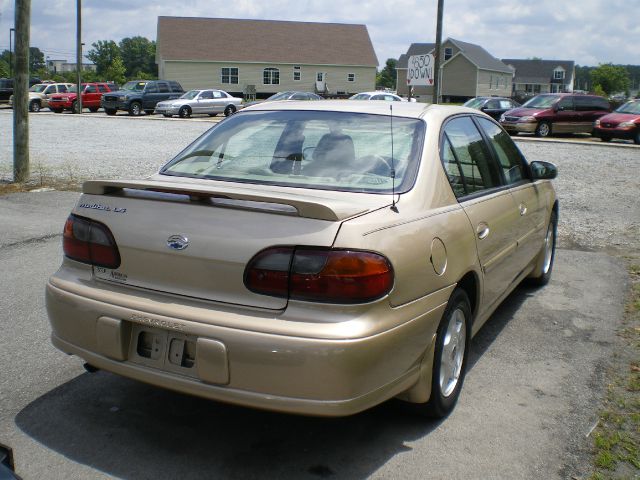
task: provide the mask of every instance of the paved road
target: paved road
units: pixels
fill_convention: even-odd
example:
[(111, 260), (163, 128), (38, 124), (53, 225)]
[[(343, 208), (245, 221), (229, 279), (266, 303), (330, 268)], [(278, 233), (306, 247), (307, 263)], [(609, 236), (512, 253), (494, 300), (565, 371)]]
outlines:
[[(504, 479), (562, 479), (587, 473), (591, 441), (586, 436), (595, 422), (597, 408), (604, 390), (604, 373), (616, 346), (615, 332), (621, 321), (626, 275), (622, 264), (604, 253), (564, 249), (559, 251), (553, 281), (543, 290), (517, 289), (473, 340), (469, 373), (457, 409), (443, 423), (412, 417), (392, 402), (359, 415), (342, 419), (317, 419), (268, 413), (229, 406), (158, 389), (104, 372), (89, 374), (83, 371), (80, 360), (63, 354), (51, 347), (43, 297), (44, 282), (60, 263), (60, 229), (78, 194), (58, 191), (0, 196), (0, 266), (0, 332), (0, 442), (13, 446), (18, 472), (26, 479), (111, 478), (145, 479), (160, 478), (405, 479), (409, 478)], [(118, 151), (118, 161), (104, 167), (111, 157), (99, 149), (92, 155), (66, 148), (46, 156), (46, 147), (32, 148), (46, 159), (82, 155), (86, 171), (115, 168), (139, 172), (153, 165), (153, 158), (168, 158), (167, 145), (181, 145), (208, 126), (207, 122), (158, 122), (150, 120), (67, 115), (53, 121), (84, 122), (84, 133), (92, 131), (87, 125), (128, 125), (137, 143), (114, 135), (103, 141)], [(587, 160), (616, 166), (615, 190), (632, 176), (634, 159), (609, 148), (598, 148), (599, 154), (573, 147), (570, 154), (551, 146), (537, 147), (526, 145), (542, 160), (559, 155), (569, 168)], [(580, 201), (592, 208), (587, 219), (609, 221), (593, 199), (609, 194), (600, 187), (586, 190), (584, 183), (573, 186), (560, 219), (580, 215)], [(638, 211), (636, 197), (629, 197), (631, 214), (614, 224), (620, 233)], [(578, 182), (577, 168), (565, 170)], [(628, 210), (608, 212), (615, 218)], [(627, 202), (626, 191), (616, 201)], [(571, 237), (572, 227), (565, 231), (565, 240)], [(2, 136), (0, 151), (7, 146)]]

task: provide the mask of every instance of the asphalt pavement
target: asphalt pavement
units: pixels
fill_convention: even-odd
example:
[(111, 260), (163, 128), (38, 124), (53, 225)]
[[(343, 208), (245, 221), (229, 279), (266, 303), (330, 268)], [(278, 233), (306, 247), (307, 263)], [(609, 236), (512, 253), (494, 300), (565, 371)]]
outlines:
[(0, 332), (0, 442), (13, 448), (17, 472), (25, 479), (114, 478), (141, 479), (172, 478), (277, 479), (551, 479), (580, 478), (589, 471), (591, 441), (588, 437), (595, 421), (622, 316), (627, 277), (624, 267), (616, 258), (600, 253), (559, 249), (552, 282), (543, 289), (517, 288), (473, 340), (468, 374), (457, 408), (445, 421), (433, 421), (411, 415), (393, 401), (358, 415), (337, 420), (276, 414), (221, 404), (160, 389), (103, 372), (86, 373), (79, 358), (67, 356), (52, 347), (44, 303), (44, 288), (47, 277), (57, 269), (61, 258), (61, 229), (78, 193), (42, 192), (0, 196), (0, 266)]

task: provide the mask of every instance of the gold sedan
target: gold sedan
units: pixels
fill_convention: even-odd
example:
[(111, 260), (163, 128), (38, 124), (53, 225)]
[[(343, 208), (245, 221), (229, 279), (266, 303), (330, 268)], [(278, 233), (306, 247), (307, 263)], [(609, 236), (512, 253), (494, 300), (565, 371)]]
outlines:
[(49, 279), (46, 294), (53, 344), (62, 351), (81, 357), (92, 367), (191, 394), (247, 406), (301, 414), (340, 416), (360, 412), (395, 396), (417, 405), (426, 413), (442, 417), (452, 411), (462, 387), (471, 339), (501, 302), (523, 279), (546, 284), (553, 268), (558, 206), (551, 180), (557, 175), (555, 165), (538, 161), (528, 163), (502, 127), (478, 110), (412, 103), (327, 101), (323, 102), (274, 102), (250, 107), (213, 127), (147, 180), (85, 182), (82, 195), (65, 224), (63, 266)]

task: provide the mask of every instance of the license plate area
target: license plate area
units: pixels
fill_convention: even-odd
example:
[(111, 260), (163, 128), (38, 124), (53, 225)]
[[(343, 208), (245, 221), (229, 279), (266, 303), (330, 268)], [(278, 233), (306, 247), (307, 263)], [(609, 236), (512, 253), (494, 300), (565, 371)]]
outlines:
[(197, 378), (196, 353), (197, 337), (171, 331), (164, 330), (157, 328), (138, 325), (132, 327), (128, 361), (165, 371), (177, 373)]

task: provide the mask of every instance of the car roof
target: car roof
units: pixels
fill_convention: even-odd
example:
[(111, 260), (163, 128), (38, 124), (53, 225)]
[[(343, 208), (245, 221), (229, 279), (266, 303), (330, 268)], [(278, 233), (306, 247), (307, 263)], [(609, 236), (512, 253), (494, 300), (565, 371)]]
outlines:
[(398, 116), (416, 118), (423, 118), (427, 112), (437, 110), (445, 114), (462, 113), (469, 113), (478, 114), (477, 110), (472, 109), (465, 107), (436, 105), (414, 102), (364, 102), (356, 100), (326, 100), (322, 102), (294, 101), (277, 101), (260, 103), (243, 109), (240, 113), (248, 111), (299, 110), (310, 111), (330, 111), (352, 113), (359, 113), (383, 115), (389, 115), (390, 111), (390, 105), (393, 105), (393, 114)]

